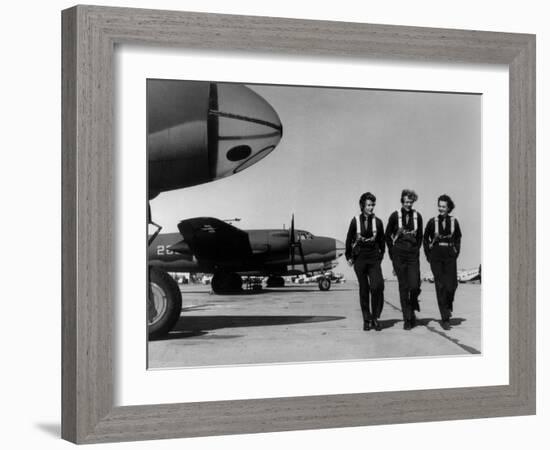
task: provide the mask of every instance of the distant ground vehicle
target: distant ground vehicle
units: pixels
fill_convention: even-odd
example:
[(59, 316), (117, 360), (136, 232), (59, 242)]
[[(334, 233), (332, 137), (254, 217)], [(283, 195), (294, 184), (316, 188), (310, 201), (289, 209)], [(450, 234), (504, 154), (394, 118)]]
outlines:
[(299, 276), (293, 278), (293, 282), (299, 284), (314, 283), (318, 283), (320, 290), (329, 290), (332, 283), (344, 283), (345, 279), (343, 274), (336, 274), (332, 271), (325, 271), (318, 274), (306, 275), (306, 274)]

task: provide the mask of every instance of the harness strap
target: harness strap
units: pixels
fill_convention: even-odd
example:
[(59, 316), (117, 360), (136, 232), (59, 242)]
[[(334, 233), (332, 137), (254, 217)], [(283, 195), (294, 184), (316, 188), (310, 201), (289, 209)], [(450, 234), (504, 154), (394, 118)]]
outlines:
[[(454, 234), (455, 228), (455, 220), (454, 216), (449, 216), (450, 218), (450, 233), (449, 235), (441, 236), (442, 237), (450, 237)], [(433, 217), (434, 223), (434, 230), (435, 234), (439, 235), (439, 222), (438, 217)]]
[[(396, 211), (398, 216), (398, 229), (401, 230), (401, 234), (416, 234), (418, 227), (418, 214), (416, 210), (413, 210), (413, 230), (404, 230), (403, 225), (403, 217), (401, 209), (400, 209)], [(394, 243), (397, 238), (397, 236), (394, 240)]]
[[(440, 236), (439, 233), (439, 219), (437, 216), (433, 218), (434, 222), (434, 237), (430, 245), (430, 249), (436, 243), (436, 239), (446, 238), (450, 238), (454, 235), (455, 225), (455, 220), (454, 216), (449, 216), (450, 218), (450, 234)], [(438, 245), (446, 245), (448, 246), (450, 244), (446, 244), (439, 242)]]
[[(372, 236), (369, 238), (363, 238), (362, 241), (365, 242), (370, 242), (375, 241), (377, 233), (376, 222), (376, 218), (374, 214), (372, 214), (371, 217), (371, 224)], [(355, 215), (357, 234), (357, 238), (362, 237), (361, 232), (360, 219), (360, 215), (356, 216)]]

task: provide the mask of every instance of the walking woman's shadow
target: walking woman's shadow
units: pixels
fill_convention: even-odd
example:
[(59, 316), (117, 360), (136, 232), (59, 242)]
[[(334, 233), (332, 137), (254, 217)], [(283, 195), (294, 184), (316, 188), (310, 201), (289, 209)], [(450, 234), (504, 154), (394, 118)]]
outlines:
[(403, 321), (399, 319), (388, 319), (386, 320), (379, 320), (380, 325), (382, 330), (386, 329), (391, 328), (397, 323)]

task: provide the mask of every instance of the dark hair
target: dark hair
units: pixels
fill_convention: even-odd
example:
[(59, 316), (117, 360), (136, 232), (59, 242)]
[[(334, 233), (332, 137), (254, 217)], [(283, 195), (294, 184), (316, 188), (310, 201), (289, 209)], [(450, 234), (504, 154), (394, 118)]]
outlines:
[(413, 202), (416, 202), (418, 198), (418, 196), (414, 190), (407, 189), (403, 189), (401, 195), (401, 203), (405, 202), (404, 201), (404, 198), (405, 196), (411, 198)]
[(438, 204), (440, 201), (444, 201), (446, 202), (449, 209), (449, 213), (450, 212), (454, 211), (455, 205), (452, 199), (446, 194), (444, 194), (438, 197)]
[(376, 202), (376, 198), (372, 193), (368, 192), (362, 194), (359, 200), (359, 204), (362, 211), (363, 210), (365, 206), (367, 200), (371, 200), (372, 202)]

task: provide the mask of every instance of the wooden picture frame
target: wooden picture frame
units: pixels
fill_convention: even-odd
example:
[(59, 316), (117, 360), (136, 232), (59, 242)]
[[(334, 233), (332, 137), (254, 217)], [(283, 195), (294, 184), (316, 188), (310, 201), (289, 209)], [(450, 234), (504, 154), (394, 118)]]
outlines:
[[(76, 6), (62, 12), (62, 134), (62, 233), (62, 438), (77, 443), (88, 443), (280, 431), (535, 414), (535, 39), (534, 35), (257, 17), (87, 6)], [(114, 407), (112, 346), (114, 301), (113, 224), (114, 206), (113, 195), (113, 55), (115, 44), (143, 44), (200, 49), (259, 51), (269, 54), (295, 54), (402, 59), (422, 61), (504, 64), (509, 68), (510, 265), (509, 292), (509, 385), (495, 386), (260, 399)]]

